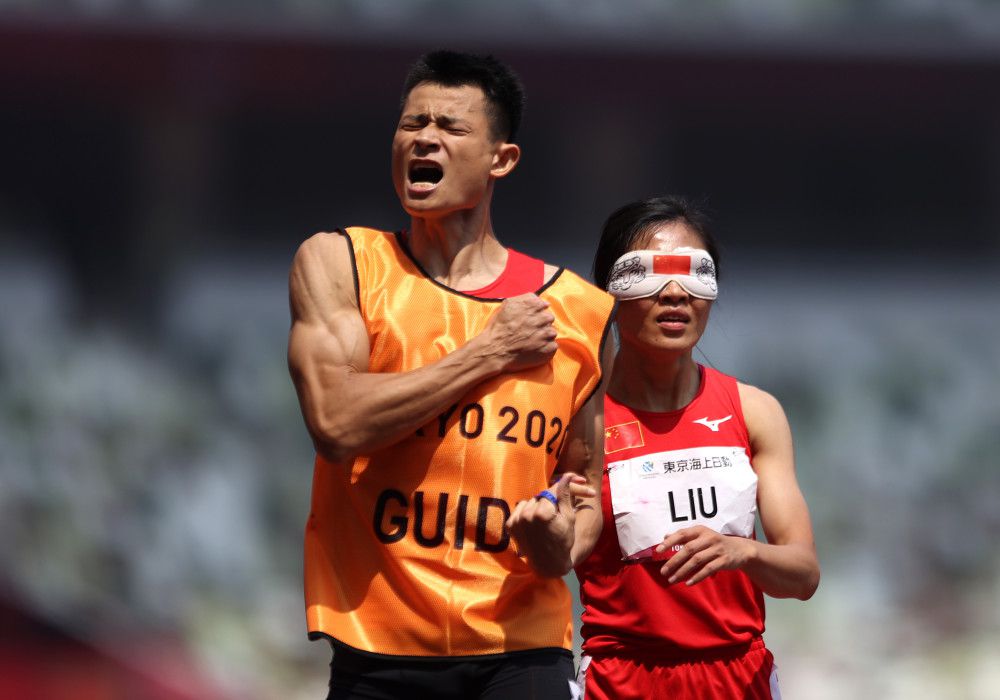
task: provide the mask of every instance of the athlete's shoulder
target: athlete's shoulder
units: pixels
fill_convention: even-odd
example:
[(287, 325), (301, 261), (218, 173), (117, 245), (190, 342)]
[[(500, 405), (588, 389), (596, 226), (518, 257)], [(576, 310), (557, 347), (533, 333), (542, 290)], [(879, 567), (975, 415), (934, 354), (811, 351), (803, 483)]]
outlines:
[(605, 392), (603, 399), (606, 417), (612, 416), (616, 417), (624, 417), (630, 420), (635, 420), (635, 413), (631, 408), (617, 399), (609, 392)]
[(754, 385), (743, 382), (727, 375), (723, 375), (735, 381), (741, 398), (744, 402), (749, 401), (757, 403), (771, 403), (780, 405), (776, 398), (770, 393)]
[(735, 376), (704, 364), (699, 363), (704, 378), (711, 383), (720, 383), (728, 385), (734, 388), (741, 384), (739, 378)]
[(754, 424), (761, 424), (765, 425), (787, 421), (784, 410), (777, 398), (770, 393), (756, 386), (737, 381), (737, 386), (742, 407), (748, 427)]

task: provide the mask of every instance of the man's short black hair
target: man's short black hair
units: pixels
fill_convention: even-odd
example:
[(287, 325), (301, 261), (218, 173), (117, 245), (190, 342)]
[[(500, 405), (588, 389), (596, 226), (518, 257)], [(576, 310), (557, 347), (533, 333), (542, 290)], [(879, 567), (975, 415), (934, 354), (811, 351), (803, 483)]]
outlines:
[(478, 55), (447, 50), (437, 50), (423, 55), (414, 63), (405, 79), (401, 100), (402, 105), (414, 87), (421, 83), (431, 83), (449, 87), (475, 86), (481, 89), (486, 99), (493, 138), (513, 143), (519, 127), (525, 101), (523, 85), (517, 75), (507, 66), (491, 55)]

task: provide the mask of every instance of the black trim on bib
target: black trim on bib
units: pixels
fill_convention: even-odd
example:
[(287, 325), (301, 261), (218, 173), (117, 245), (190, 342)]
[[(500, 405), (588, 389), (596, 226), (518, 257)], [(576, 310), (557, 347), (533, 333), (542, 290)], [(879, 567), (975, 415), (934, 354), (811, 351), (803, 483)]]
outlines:
[[(480, 297), (456, 290), (438, 281), (431, 276), (426, 271), (417, 260), (408, 246), (403, 235), (404, 231), (395, 231), (394, 235), (399, 246), (425, 279), (431, 282), (437, 286), (452, 293), (467, 299), (488, 303), (502, 303), (506, 298), (492, 298)], [(553, 283), (561, 274), (564, 268), (559, 267), (550, 280), (546, 282), (537, 290), (533, 293), (539, 295)]]
[(338, 228), (333, 231), (347, 238), (349, 254), (351, 261), (353, 280), (355, 292), (359, 310), (361, 309), (361, 300), (359, 280), (359, 276), (355, 254), (353, 240), (345, 228)]

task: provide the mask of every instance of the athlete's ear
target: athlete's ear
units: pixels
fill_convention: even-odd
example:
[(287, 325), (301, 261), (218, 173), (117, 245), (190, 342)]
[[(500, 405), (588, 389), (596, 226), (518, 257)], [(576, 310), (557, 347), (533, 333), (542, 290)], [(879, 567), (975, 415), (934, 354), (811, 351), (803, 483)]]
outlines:
[(504, 177), (512, 171), (519, 161), (521, 153), (520, 148), (516, 144), (504, 142), (498, 145), (493, 157), (490, 173), (492, 177), (497, 178)]

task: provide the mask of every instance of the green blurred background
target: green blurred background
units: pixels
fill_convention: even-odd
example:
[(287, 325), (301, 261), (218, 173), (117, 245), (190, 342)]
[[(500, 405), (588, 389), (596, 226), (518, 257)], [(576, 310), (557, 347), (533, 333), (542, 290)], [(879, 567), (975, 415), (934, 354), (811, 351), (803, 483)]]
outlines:
[(986, 0), (563, 1), (335, 0), (0, 0), (0, 697), (317, 699), (325, 694), (329, 649), (306, 640), (301, 589), (301, 540), (308, 507), (312, 454), (285, 366), (287, 268), (299, 242), (315, 231), (356, 224), (395, 229), (407, 225), (388, 181), (389, 148), (404, 70), (423, 51), (442, 46), (495, 53), (522, 74), (528, 94), (519, 170), (497, 188), (495, 225), (502, 242), (587, 274), (600, 226), (611, 209), (638, 197), (675, 191), (706, 200), (723, 243), (722, 287), (700, 359), (774, 393), (786, 407), (795, 435), (800, 479), (813, 515), (824, 578), (808, 603), (768, 600), (768, 632), (785, 698), (1000, 698), (1000, 399), (1000, 4)]

